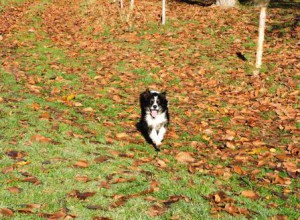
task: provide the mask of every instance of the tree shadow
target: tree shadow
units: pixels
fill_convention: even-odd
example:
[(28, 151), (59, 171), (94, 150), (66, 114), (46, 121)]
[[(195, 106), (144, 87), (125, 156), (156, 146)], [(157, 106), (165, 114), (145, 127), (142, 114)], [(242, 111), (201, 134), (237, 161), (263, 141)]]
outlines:
[(209, 6), (215, 3), (217, 1), (215, 0), (175, 0), (175, 2), (182, 2), (193, 5), (205, 6)]
[(285, 33), (288, 33), (292, 36), (290, 37), (296, 37), (297, 35), (297, 27), (299, 26), (300, 22), (300, 15), (296, 15), (296, 16), (288, 21), (282, 21), (281, 23), (273, 24), (270, 30), (270, 32), (273, 32), (278, 33), (278, 37), (282, 37), (284, 36), (284, 32), (280, 31), (288, 29), (288, 32)]
[[(300, 7), (300, 2), (297, 0), (271, 0), (268, 7), (273, 8), (278, 8), (289, 9), (287, 8), (294, 9), (299, 9)], [(254, 0), (239, 0), (239, 3), (243, 5), (252, 5), (252, 6), (256, 4), (255, 2), (257, 2)]]
[(299, 1), (291, 0), (271, 0), (269, 7), (272, 8), (280, 8), (289, 9), (287, 8), (296, 9), (300, 9), (300, 3)]

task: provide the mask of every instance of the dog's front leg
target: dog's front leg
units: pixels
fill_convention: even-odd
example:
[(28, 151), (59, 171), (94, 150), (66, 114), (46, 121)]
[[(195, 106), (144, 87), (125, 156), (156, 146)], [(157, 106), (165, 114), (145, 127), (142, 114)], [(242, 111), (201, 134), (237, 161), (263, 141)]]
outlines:
[(157, 147), (161, 145), (161, 139), (160, 139), (156, 130), (157, 129), (152, 129), (149, 135), (149, 137), (150, 137), (152, 141)]
[(166, 132), (166, 128), (163, 126), (159, 129), (158, 134), (158, 140), (160, 143), (160, 145), (162, 141)]

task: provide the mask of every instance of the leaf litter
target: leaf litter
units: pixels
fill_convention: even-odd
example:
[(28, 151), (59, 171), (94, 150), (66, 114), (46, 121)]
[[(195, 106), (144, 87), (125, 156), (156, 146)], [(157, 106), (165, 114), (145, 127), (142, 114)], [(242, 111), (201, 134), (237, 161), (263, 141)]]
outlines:
[[(12, 73), (18, 83), (25, 82), (24, 89), (25, 93), (41, 98), (48, 95), (47, 102), (61, 103), (67, 107), (74, 107), (86, 121), (98, 120), (110, 129), (104, 139), (108, 145), (113, 143), (128, 144), (143, 143), (134, 127), (135, 122), (139, 116), (135, 108), (116, 115), (116, 120), (100, 115), (98, 109), (104, 112), (107, 106), (102, 103), (94, 106), (85, 105), (83, 100), (79, 100), (81, 94), (94, 98), (109, 98), (115, 107), (136, 104), (136, 98), (131, 94), (137, 94), (145, 88), (144, 76), (140, 76), (131, 69), (145, 70), (154, 82), (146, 85), (154, 88), (158, 85), (169, 92), (172, 102), (172, 124), (165, 140), (172, 148), (163, 150), (163, 153), (170, 155), (185, 169), (188, 175), (208, 175), (220, 180), (227, 181), (237, 175), (244, 180), (248, 178), (258, 187), (268, 188), (269, 184), (282, 187), (286, 195), (277, 193), (277, 197), (288, 198), (289, 188), (300, 175), (299, 165), (299, 129), (297, 102), (299, 94), (294, 76), (300, 70), (297, 61), (299, 53), (296, 49), (297, 25), (290, 30), (285, 30), (284, 37), (292, 43), (284, 43), (278, 32), (270, 29), (266, 33), (273, 38), (266, 43), (265, 63), (276, 63), (276, 68), (268, 67), (268, 72), (262, 74), (257, 78), (253, 77), (246, 71), (245, 64), (254, 58), (249, 39), (256, 39), (256, 23), (252, 22), (256, 9), (233, 9), (228, 12), (214, 8), (207, 8), (175, 2), (170, 4), (169, 16), (174, 29), (159, 33), (153, 33), (144, 25), (151, 21), (159, 22), (158, 15), (146, 12), (158, 10), (160, 5), (140, 2), (133, 19), (135, 26), (135, 30), (129, 31), (127, 24), (117, 25), (119, 18), (117, 6), (105, 1), (94, 1), (104, 6), (104, 11), (92, 6), (83, 11), (79, 0), (70, 6), (67, 1), (60, 2), (55, 0), (46, 5), (40, 13), (41, 19), (40, 30), (47, 34), (53, 46), (62, 48), (70, 59), (79, 60), (86, 57), (86, 63), (78, 67), (64, 65), (54, 60), (50, 65), (51, 69), (80, 76), (79, 80), (85, 86), (75, 89), (68, 85), (67, 77), (57, 76), (50, 79), (43, 77), (29, 75), (28, 70), (36, 67), (29, 63), (20, 65), (16, 52), (9, 52), (19, 47), (34, 47), (30, 42), (24, 43), (12, 38), (11, 33), (18, 28), (24, 32), (38, 35), (38, 30), (29, 26), (25, 17), (26, 11), (37, 3), (28, 1), (15, 7), (6, 7), (0, 21), (1, 45), (7, 55), (2, 62), (5, 70)], [(125, 153), (119, 150), (109, 150), (110, 156), (99, 156), (92, 160), (81, 159), (76, 161), (69, 158), (60, 160), (72, 160), (73, 167), (90, 169), (92, 164), (107, 164), (120, 158), (132, 161), (132, 166), (127, 169), (138, 170), (149, 164), (165, 172), (173, 172), (171, 159), (140, 157), (140, 153)], [(253, 215), (252, 211), (239, 206), (236, 200), (223, 191), (218, 191), (204, 197), (210, 204), (212, 213), (224, 211), (232, 215)], [(81, 126), (68, 118), (69, 113), (46, 109), (40, 104), (35, 102), (28, 107), (37, 113), (39, 119), (51, 122), (55, 118), (74, 126)], [(189, 198), (182, 195), (172, 196), (162, 201), (153, 196), (144, 198), (156, 203), (148, 209), (149, 216), (160, 216), (167, 212), (171, 205), (182, 200), (189, 202)], [(28, 160), (32, 157), (24, 150), (7, 150), (5, 155), (15, 161), (13, 165), (2, 168), (2, 174), (9, 175), (20, 170), (25, 165), (32, 166)], [(125, 205), (129, 199), (152, 194), (160, 190), (158, 182), (152, 181), (150, 188), (133, 194), (113, 196), (114, 201), (108, 208), (115, 209)], [(115, 173), (106, 176), (105, 180), (99, 181), (99, 188), (109, 189), (117, 185), (137, 182), (137, 177), (122, 177)], [(42, 136), (38, 130), (30, 138), (28, 144), (39, 143), (55, 144), (52, 136)], [(255, 188), (241, 190), (240, 195), (251, 200), (264, 199)], [(40, 213), (40, 216), (51, 219), (77, 217), (62, 210), (52, 214)], [(81, 192), (73, 189), (68, 195), (83, 201), (95, 195), (95, 192)], [(36, 176), (20, 171), (24, 177), (17, 180), (37, 185), (42, 184)], [(74, 179), (86, 184), (99, 179), (78, 174)], [(272, 9), (270, 24), (281, 17), (279, 9)], [(110, 25), (109, 35), (116, 39), (111, 43), (105, 35), (103, 22)], [(2, 207), (1, 214), (5, 216), (13, 216), (15, 211)], [(129, 64), (120, 71), (114, 67), (119, 60)], [(83, 140), (88, 136), (69, 131), (68, 135)], [(94, 67), (95, 77), (87, 74), (87, 64)], [(226, 60), (225, 64), (211, 65), (213, 59)], [(98, 87), (109, 91), (109, 95), (99, 94)], [(215, 50), (200, 42), (210, 40)], [(12, 187), (7, 189), (12, 193), (19, 193), (23, 191)], [(142, 42), (149, 42), (148, 51), (142, 48)], [(98, 132), (84, 130), (93, 138)], [(13, 99), (3, 98), (1, 102), (14, 103)], [(231, 54), (238, 55), (240, 59), (229, 59)], [(25, 207), (23, 213), (31, 213), (31, 208)], [(184, 25), (179, 21), (197, 20)], [(232, 36), (236, 38), (230, 44), (226, 40)], [(102, 206), (89, 206), (90, 209), (101, 209)], [(189, 54), (188, 47), (194, 47), (195, 51)], [(141, 48), (134, 51), (129, 44)], [(152, 178), (153, 174), (145, 172), (147, 178)], [(60, 89), (53, 82), (64, 84)], [(154, 74), (150, 71), (156, 68), (159, 74)], [(236, 19), (241, 13), (245, 14), (240, 20)], [(155, 56), (147, 56), (151, 49)], [(183, 134), (196, 138), (183, 138)], [(271, 52), (280, 50), (276, 56)], [(96, 55), (101, 51), (106, 51), (100, 56)], [(168, 49), (164, 42), (171, 44)], [(211, 17), (211, 22), (207, 22), (207, 17)], [(162, 65), (162, 60), (170, 65)], [(58, 131), (57, 126), (53, 126), (53, 130)], [(189, 152), (185, 147), (194, 149)], [(24, 56), (31, 56), (28, 51)], [(122, 80), (116, 80), (117, 75)], [(27, 126), (23, 120), (22, 125)], [(107, 217), (94, 217), (101, 219)], [(169, 55), (165, 56), (167, 50)]]

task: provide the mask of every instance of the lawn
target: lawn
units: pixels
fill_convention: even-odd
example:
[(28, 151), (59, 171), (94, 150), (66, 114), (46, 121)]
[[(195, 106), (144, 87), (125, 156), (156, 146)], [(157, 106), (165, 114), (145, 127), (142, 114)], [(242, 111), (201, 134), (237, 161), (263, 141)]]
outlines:
[[(0, 216), (5, 219), (177, 219), (296, 219), (300, 217), (299, 149), (299, 92), (300, 88), (299, 43), (300, 35), (299, 12), (292, 8), (269, 8), (262, 70), (258, 76), (253, 75), (258, 27), (259, 8), (247, 6), (231, 9), (207, 7), (175, 1), (168, 2), (166, 26), (160, 26), (160, 1), (138, 1), (130, 17), (126, 1), (124, 11), (120, 10), (116, 2), (100, 0), (33, 0), (11, 1), (1, 0), (0, 5), (0, 195)], [(171, 123), (159, 154), (146, 142), (135, 126), (140, 117), (139, 96), (147, 88), (167, 92), (170, 106)]]

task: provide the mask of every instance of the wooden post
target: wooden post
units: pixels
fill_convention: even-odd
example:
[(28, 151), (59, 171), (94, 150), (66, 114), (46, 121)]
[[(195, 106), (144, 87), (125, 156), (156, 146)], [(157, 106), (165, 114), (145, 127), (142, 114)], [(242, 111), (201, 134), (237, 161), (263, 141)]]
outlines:
[(162, 0), (162, 25), (165, 25), (166, 19), (166, 0)]
[(259, 27), (259, 31), (258, 42), (256, 58), (256, 68), (259, 69), (261, 68), (262, 60), (263, 49), (264, 37), (265, 28), (266, 16), (266, 12), (267, 8), (266, 5), (263, 5), (261, 8), (260, 12)]
[(134, 7), (134, 0), (131, 0), (130, 3), (130, 11), (132, 11)]

